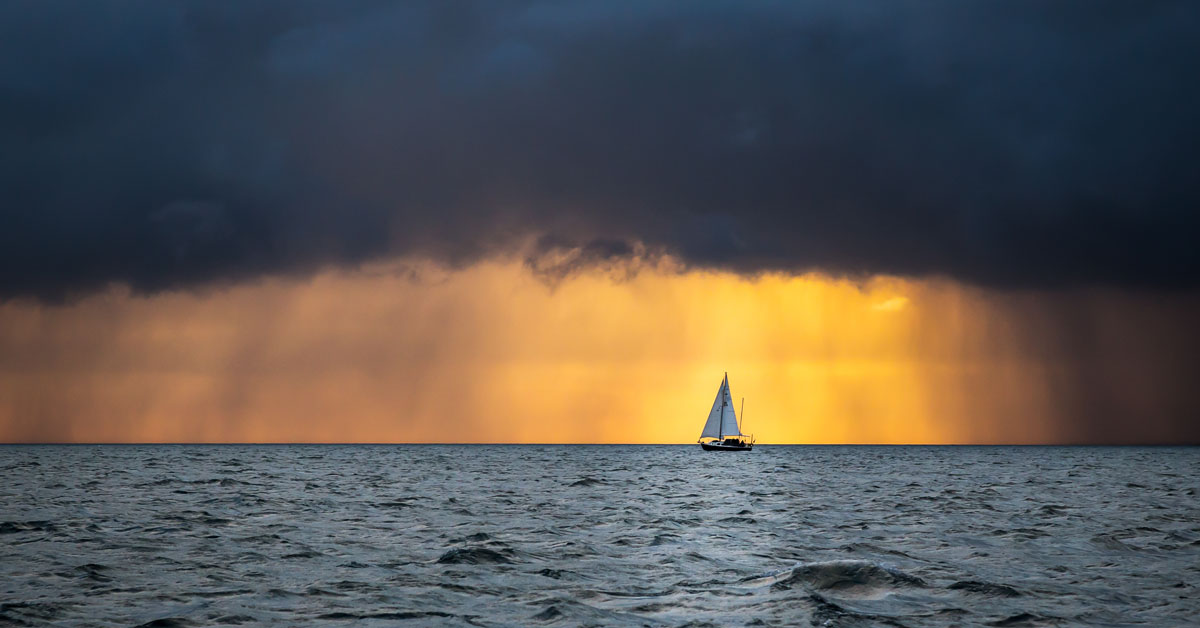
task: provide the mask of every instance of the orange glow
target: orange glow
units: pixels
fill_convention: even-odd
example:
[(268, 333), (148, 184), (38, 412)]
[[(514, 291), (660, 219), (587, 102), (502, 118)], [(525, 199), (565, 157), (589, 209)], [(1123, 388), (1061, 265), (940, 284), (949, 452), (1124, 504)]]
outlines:
[[(988, 294), (947, 281), (915, 281), (878, 277), (860, 283), (817, 276), (768, 275), (750, 279), (722, 273), (647, 271), (620, 282), (601, 272), (580, 274), (549, 288), (518, 263), (493, 262), (454, 272), (399, 264), (356, 271), (329, 271), (307, 280), (271, 279), (216, 289), (138, 297), (116, 290), (67, 306), (0, 304), (0, 442), (695, 442), (721, 377), (728, 370), (735, 398), (745, 397), (745, 427), (765, 443), (1034, 443), (1079, 440), (1059, 419), (1056, 386), (1071, 370), (1032, 345)], [(1131, 387), (1131, 404), (1153, 399)], [(1140, 428), (1153, 440), (1155, 427)]]

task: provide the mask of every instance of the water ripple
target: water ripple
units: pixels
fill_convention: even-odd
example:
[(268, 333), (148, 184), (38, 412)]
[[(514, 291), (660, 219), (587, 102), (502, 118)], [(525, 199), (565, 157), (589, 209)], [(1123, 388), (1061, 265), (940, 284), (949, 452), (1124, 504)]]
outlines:
[(134, 626), (389, 624), (485, 626), (658, 625), (994, 626), (1187, 625), (1200, 615), (1200, 481), (1200, 449), (1190, 448), (850, 447), (758, 447), (749, 455), (728, 456), (691, 447), (510, 446), (0, 446), (0, 545), (0, 624)]

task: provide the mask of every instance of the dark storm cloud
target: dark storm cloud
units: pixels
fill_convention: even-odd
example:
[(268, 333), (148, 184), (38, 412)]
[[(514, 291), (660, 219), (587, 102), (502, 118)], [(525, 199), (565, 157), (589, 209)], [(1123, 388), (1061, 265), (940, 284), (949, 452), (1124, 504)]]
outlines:
[(688, 264), (747, 272), (765, 270), (942, 274), (985, 285), (1046, 287), (1097, 283), (1123, 286), (1194, 287), (1200, 279), (1196, 232), (1198, 202), (1200, 6), (1193, 2), (547, 3), (51, 2), (6, 2), (0, 9), (0, 294), (58, 298), (120, 281), (144, 291), (356, 263), (394, 254), (415, 254), (457, 265), (511, 250), (529, 237), (579, 250), (569, 259), (582, 263), (647, 250), (678, 255)]

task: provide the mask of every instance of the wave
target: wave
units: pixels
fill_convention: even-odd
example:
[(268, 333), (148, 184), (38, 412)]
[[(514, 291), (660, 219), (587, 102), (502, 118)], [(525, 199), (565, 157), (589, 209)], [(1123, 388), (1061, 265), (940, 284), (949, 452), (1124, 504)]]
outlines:
[(912, 558), (912, 556), (902, 551), (887, 548), (869, 543), (861, 542), (854, 542), (842, 546), (840, 549), (847, 552), (883, 554), (887, 554), (907, 558)]
[(513, 562), (509, 555), (511, 552), (501, 551), (480, 547), (469, 547), (467, 548), (454, 548), (442, 554), (435, 562), (443, 564), (500, 564)]
[(927, 586), (924, 580), (893, 567), (873, 561), (859, 560), (837, 560), (809, 563), (801, 563), (778, 575), (772, 585), (774, 590), (784, 590), (799, 586), (804, 586), (819, 590), (833, 590), (863, 587), (885, 588), (906, 586), (911, 587), (923, 587)]
[(986, 625), (993, 626), (1011, 628), (1028, 628), (1057, 625), (1058, 622), (1052, 618), (1040, 616), (1029, 613), (1021, 613), (1001, 620), (990, 622)]
[(340, 612), (333, 612), (320, 615), (317, 619), (332, 620), (403, 620), (460, 617), (454, 614), (438, 611), (398, 611), (396, 612), (358, 613)]
[(580, 601), (576, 599), (556, 599), (527, 619), (538, 624), (593, 625), (609, 626), (622, 625), (650, 625), (644, 617), (626, 612), (599, 608)]
[(294, 559), (315, 558), (323, 556), (322, 553), (310, 548), (306, 548), (299, 551), (283, 555), (280, 559)]
[[(852, 611), (833, 602), (817, 593), (811, 593), (807, 599), (811, 606), (811, 625), (818, 626), (850, 625), (891, 626), (899, 628), (904, 628), (906, 625), (884, 615), (870, 614)], [(851, 624), (845, 621), (851, 619)]]
[(55, 531), (57, 527), (53, 522), (37, 520), (38, 521), (8, 521), (0, 522), (0, 534), (13, 534), (27, 532), (39, 532), (37, 531), (51, 532)]
[(651, 546), (659, 546), (678, 542), (681, 536), (671, 533), (665, 533), (661, 534), (655, 535), (649, 544)]
[(232, 519), (215, 515), (206, 510), (193, 510), (189, 509), (173, 513), (159, 515), (157, 518), (164, 521), (180, 522), (185, 523), (199, 523), (212, 526), (222, 526), (234, 523)]
[(1133, 552), (1138, 551), (1136, 548), (1123, 542), (1117, 538), (1114, 533), (1096, 535), (1091, 538), (1091, 542), (1107, 550), (1122, 552)]
[(29, 620), (49, 621), (60, 618), (64, 612), (74, 606), (56, 602), (6, 602), (0, 604), (0, 624), (25, 625), (30, 625)]
[(140, 624), (134, 628), (184, 628), (197, 625), (196, 623), (185, 618), (179, 617), (168, 617), (166, 618), (161, 618)]
[(555, 606), (551, 605), (531, 617), (531, 619), (541, 622), (553, 622), (563, 617), (563, 613)]
[(1016, 597), (1022, 595), (1015, 589), (1006, 585), (981, 581), (957, 581), (946, 588), (953, 590), (960, 590), (987, 595), (1006, 597)]
[(213, 621), (221, 625), (238, 625), (246, 623), (257, 623), (259, 620), (252, 616), (236, 614), (238, 615), (227, 615), (218, 617)]
[(105, 573), (110, 570), (108, 566), (94, 563), (87, 563), (82, 565), (77, 566), (73, 571), (78, 577), (99, 582), (109, 582), (113, 579)]

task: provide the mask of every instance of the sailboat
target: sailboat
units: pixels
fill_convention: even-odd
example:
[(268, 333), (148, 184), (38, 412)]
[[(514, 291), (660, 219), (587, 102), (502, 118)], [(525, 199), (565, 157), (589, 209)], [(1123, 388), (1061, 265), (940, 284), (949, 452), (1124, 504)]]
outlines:
[(730, 393), (727, 372), (719, 388), (717, 395), (700, 437), (699, 442), (705, 451), (751, 451), (754, 442), (753, 436), (742, 434), (738, 422), (737, 415), (734, 410)]

